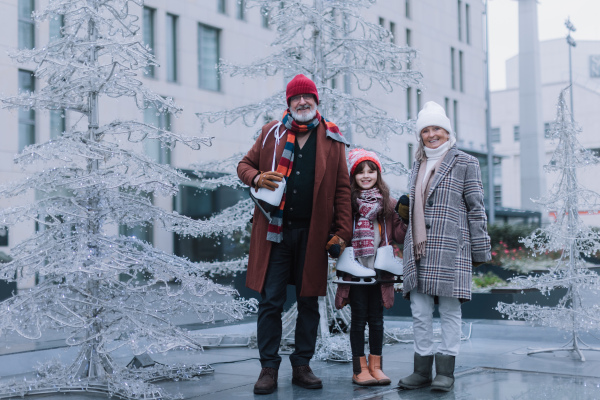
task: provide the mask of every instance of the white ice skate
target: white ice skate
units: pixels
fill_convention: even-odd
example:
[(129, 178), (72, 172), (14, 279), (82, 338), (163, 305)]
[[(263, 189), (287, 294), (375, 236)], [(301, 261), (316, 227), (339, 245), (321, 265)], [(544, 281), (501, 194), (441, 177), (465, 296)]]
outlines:
[[(387, 228), (385, 231), (386, 245), (378, 248), (377, 251), (374, 266), (376, 273), (378, 283), (399, 283), (404, 281), (402, 279), (403, 275), (403, 261), (399, 258), (395, 257), (393, 248), (389, 243), (387, 237)], [(387, 277), (387, 279), (382, 278), (382, 272), (386, 272), (390, 274), (394, 277)], [(384, 221), (384, 228), (385, 226), (385, 219)]]
[[(354, 251), (352, 247), (346, 247), (339, 258), (336, 264), (336, 279), (332, 282), (339, 284), (355, 284), (368, 285), (377, 283), (375, 278), (376, 272), (369, 268), (365, 267), (356, 260), (354, 255)], [(350, 280), (344, 280), (345, 277), (350, 277)]]

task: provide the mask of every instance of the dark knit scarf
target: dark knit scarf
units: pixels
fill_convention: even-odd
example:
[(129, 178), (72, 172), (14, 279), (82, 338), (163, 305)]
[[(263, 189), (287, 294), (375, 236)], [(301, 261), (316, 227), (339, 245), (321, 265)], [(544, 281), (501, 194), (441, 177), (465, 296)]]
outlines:
[(352, 242), (355, 257), (365, 257), (375, 255), (374, 241), (375, 237), (374, 226), (373, 222), (380, 213), (383, 207), (383, 198), (379, 190), (375, 187), (370, 189), (361, 191), (360, 195), (357, 199), (358, 211), (359, 217), (354, 230)]
[[(284, 175), (287, 180), (293, 169), (294, 153), (296, 134), (308, 132), (317, 127), (320, 122), (321, 117), (318, 111), (314, 119), (306, 125), (297, 123), (292, 117), (290, 111), (286, 110), (283, 115), (282, 122), (288, 131), (286, 144), (278, 165), (276, 171)], [(283, 213), (286, 197), (286, 185), (279, 208), (270, 214), (272, 218), (268, 227), (267, 240), (278, 243), (282, 241), (283, 237), (282, 233), (283, 217)]]

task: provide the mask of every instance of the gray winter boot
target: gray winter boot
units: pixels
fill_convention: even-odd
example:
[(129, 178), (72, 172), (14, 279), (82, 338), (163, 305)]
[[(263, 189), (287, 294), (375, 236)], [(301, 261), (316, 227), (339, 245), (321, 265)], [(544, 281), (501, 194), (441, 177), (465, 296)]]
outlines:
[(454, 376), (455, 364), (455, 356), (440, 354), (442, 353), (435, 353), (436, 376), (431, 385), (431, 390), (445, 391), (447, 392), (453, 389), (454, 382), (455, 380)]
[(417, 353), (414, 353), (414, 373), (404, 378), (400, 379), (398, 386), (404, 389), (417, 389), (426, 387), (430, 385), (432, 381), (432, 370), (434, 355), (422, 356)]

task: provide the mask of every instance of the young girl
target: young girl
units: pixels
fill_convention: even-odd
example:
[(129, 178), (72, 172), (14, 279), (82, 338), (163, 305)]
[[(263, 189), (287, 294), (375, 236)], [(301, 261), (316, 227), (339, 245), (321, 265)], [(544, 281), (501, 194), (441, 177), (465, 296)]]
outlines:
[[(354, 149), (349, 154), (353, 219), (353, 237), (351, 245), (358, 260), (363, 266), (373, 269), (377, 248), (385, 245), (393, 240), (403, 244), (406, 227), (394, 210), (397, 201), (389, 196), (389, 189), (381, 177), (381, 165), (376, 153), (360, 149)], [(336, 296), (336, 308), (340, 309), (349, 303), (351, 307), (351, 319), (350, 340), (353, 358), (353, 382), (361, 386), (388, 385), (392, 382), (382, 371), (383, 322), (383, 307), (389, 308), (393, 305), (394, 297), (393, 283), (377, 283), (369, 285), (353, 285), (339, 284)], [(370, 351), (368, 362), (364, 352), (365, 342), (365, 326), (369, 323), (369, 343)]]

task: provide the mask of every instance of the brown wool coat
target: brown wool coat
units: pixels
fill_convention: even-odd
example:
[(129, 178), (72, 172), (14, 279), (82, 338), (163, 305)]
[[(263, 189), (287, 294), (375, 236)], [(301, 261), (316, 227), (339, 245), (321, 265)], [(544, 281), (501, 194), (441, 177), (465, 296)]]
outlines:
[[(330, 231), (337, 235), (349, 243), (352, 235), (352, 221), (349, 177), (344, 144), (327, 137), (325, 127), (322, 122), (312, 134), (317, 134), (315, 177), (312, 212), (302, 281), (301, 296), (322, 296), (326, 295), (328, 266), (327, 253), (325, 249)], [(269, 261), (272, 242), (266, 240), (268, 222), (264, 215), (255, 207), (252, 229), (246, 286), (251, 289), (262, 292)], [(250, 186), (258, 171), (271, 171), (272, 159), (275, 143), (272, 131), (263, 146), (265, 136), (277, 121), (273, 121), (263, 127), (261, 133), (248, 153), (238, 164), (237, 173), (242, 182)], [(276, 153), (276, 166), (278, 164), (287, 139), (287, 132), (280, 140)], [(280, 132), (286, 129), (281, 125)]]

